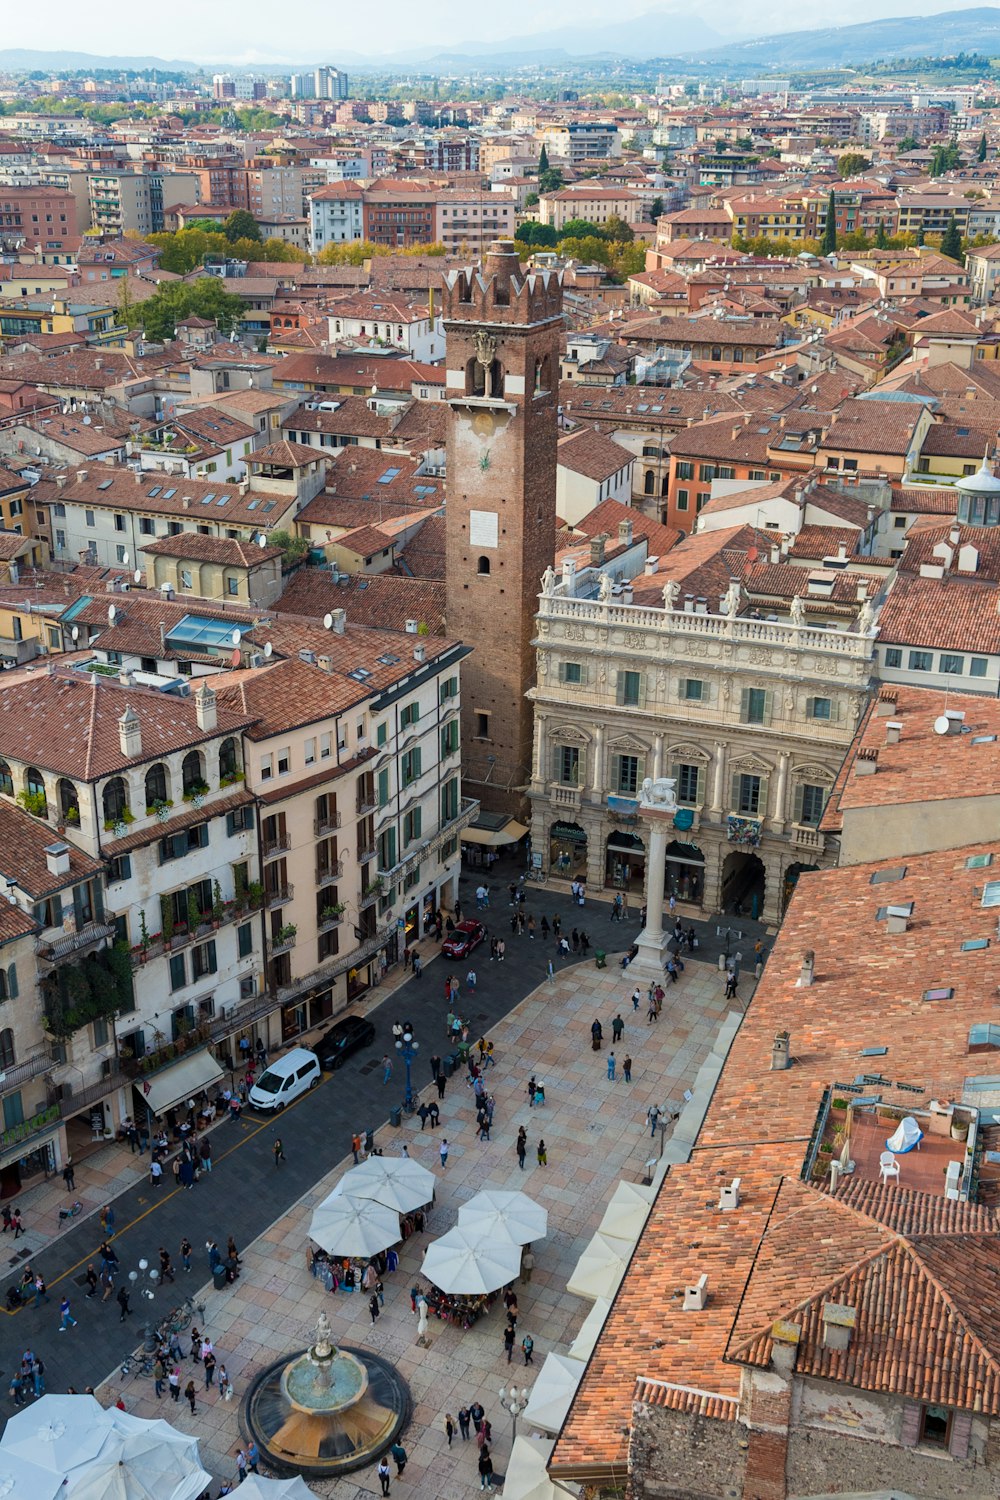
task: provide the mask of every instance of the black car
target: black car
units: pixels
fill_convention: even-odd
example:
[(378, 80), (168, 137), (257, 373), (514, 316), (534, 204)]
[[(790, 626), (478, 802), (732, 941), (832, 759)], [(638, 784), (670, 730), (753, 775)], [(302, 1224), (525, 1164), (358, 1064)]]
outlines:
[(349, 1017), (336, 1022), (320, 1039), (314, 1048), (323, 1069), (329, 1071), (338, 1069), (349, 1055), (373, 1042), (375, 1037), (375, 1027), (369, 1020), (359, 1017)]

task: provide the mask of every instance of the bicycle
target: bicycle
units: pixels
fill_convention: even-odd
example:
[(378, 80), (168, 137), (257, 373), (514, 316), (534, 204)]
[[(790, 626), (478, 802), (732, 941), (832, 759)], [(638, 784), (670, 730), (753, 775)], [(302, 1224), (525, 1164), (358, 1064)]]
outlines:
[(83, 1206), (81, 1201), (74, 1201), (68, 1209), (59, 1208), (59, 1218), (60, 1222), (68, 1220), (79, 1215), (82, 1211)]
[(130, 1356), (126, 1356), (121, 1365), (120, 1372), (122, 1380), (141, 1374), (148, 1375), (152, 1374), (154, 1366), (154, 1359), (142, 1353), (135, 1353)]

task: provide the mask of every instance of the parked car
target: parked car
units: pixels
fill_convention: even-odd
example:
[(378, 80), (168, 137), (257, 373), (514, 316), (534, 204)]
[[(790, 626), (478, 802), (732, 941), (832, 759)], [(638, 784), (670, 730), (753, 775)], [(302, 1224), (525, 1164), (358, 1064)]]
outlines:
[(258, 1077), (248, 1094), (248, 1102), (253, 1109), (265, 1112), (278, 1112), (321, 1081), (321, 1070), (316, 1055), (310, 1049), (294, 1048), (287, 1053), (271, 1062), (264, 1073)]
[(458, 924), (453, 933), (449, 935), (442, 945), (442, 953), (449, 958), (464, 959), (486, 938), (486, 928), (480, 921), (466, 920)]
[(360, 1049), (369, 1046), (375, 1039), (375, 1027), (370, 1021), (362, 1017), (347, 1017), (338, 1021), (321, 1036), (314, 1049), (324, 1070), (337, 1070), (349, 1056)]

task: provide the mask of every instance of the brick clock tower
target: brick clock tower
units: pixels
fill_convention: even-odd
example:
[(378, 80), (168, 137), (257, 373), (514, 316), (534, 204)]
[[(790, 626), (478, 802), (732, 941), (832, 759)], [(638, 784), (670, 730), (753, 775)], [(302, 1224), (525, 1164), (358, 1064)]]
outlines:
[(446, 527), (447, 633), (475, 648), (463, 667), (462, 706), (463, 784), (487, 811), (525, 818), (532, 751), (532, 706), (524, 695), (535, 683), (534, 620), (543, 571), (554, 563), (556, 516), (557, 390), (562, 323), (562, 286), (557, 273), (524, 273), (512, 241), (493, 242), (481, 268), (447, 272), (443, 294), (443, 318), (447, 339), (447, 397), (451, 412), (448, 431)]

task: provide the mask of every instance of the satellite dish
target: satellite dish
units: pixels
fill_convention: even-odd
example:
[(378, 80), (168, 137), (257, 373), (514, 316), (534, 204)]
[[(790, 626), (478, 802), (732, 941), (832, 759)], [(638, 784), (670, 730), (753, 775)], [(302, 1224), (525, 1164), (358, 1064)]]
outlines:
[(951, 731), (952, 722), (947, 715), (943, 714), (935, 719), (933, 727), (936, 734), (940, 736), (947, 736)]
[(126, 549), (123, 553), (121, 560), (122, 565), (127, 567), (129, 563), (130, 559), (129, 554)]
[(258, 537), (258, 545), (261, 549), (265, 549), (268, 544), (267, 537), (262, 531)]
[(230, 662), (231, 668), (239, 668), (241, 664), (241, 654), (238, 648), (233, 651)]
[(332, 613), (327, 612), (324, 616), (323, 623), (325, 629), (330, 630), (333, 624), (333, 618)]
[(116, 621), (117, 611), (115, 605), (111, 604), (108, 608), (108, 619), (110, 624), (114, 625)]
[(135, 583), (140, 583), (142, 579), (142, 569), (136, 568), (133, 574), (133, 578)]
[(273, 652), (273, 646), (271, 641), (267, 641), (263, 649), (264, 658), (270, 658)]
[(71, 637), (74, 642), (78, 641), (79, 635), (79, 628), (77, 625), (73, 625), (71, 632)]
[(231, 638), (234, 646), (238, 647), (242, 638), (242, 632), (238, 628), (233, 630)]
[(92, 420), (89, 415), (85, 415), (82, 419), (83, 425), (91, 425)]

